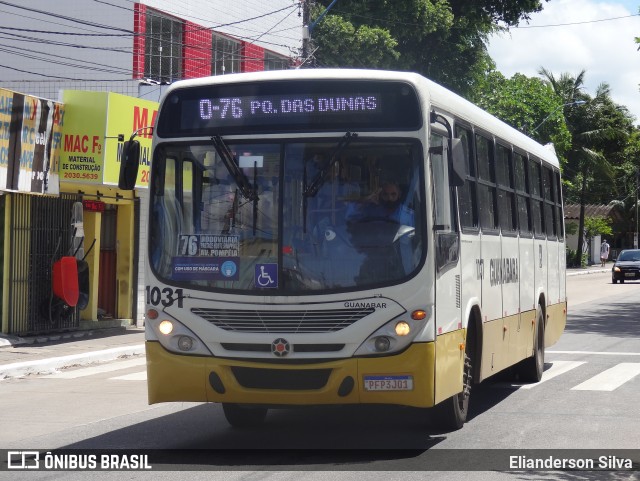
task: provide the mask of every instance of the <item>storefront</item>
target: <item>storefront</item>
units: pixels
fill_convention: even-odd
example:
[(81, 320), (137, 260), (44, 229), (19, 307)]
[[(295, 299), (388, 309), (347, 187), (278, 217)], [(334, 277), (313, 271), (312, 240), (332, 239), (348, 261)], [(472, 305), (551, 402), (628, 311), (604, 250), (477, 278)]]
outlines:
[[(22, 157), (17, 181), (9, 166), (5, 167), (0, 157), (0, 186), (10, 186), (0, 198), (0, 212), (4, 212), (2, 263), (2, 333), (19, 335), (79, 329), (110, 327), (136, 323), (139, 271), (140, 220), (141, 200), (145, 198), (149, 172), (149, 159), (143, 156), (136, 191), (127, 192), (117, 189), (122, 142), (136, 132), (145, 152), (150, 152), (151, 133), (142, 128), (153, 124), (157, 110), (157, 103), (113, 93), (66, 90), (62, 94), (62, 103), (54, 103), (58, 112), (51, 122), (51, 133), (34, 133), (34, 145), (38, 145), (50, 137), (49, 162), (41, 175), (36, 167), (24, 173)], [(80, 302), (74, 307), (61, 307), (53, 288), (55, 278), (53, 271), (54, 263), (64, 256), (74, 256), (87, 269), (79, 276)], [(26, 176), (43, 179), (41, 192), (26, 192)], [(18, 109), (0, 109), (0, 126), (8, 115), (13, 123)], [(10, 150), (8, 143), (3, 140), (0, 149)], [(40, 184), (31, 182), (32, 189)]]

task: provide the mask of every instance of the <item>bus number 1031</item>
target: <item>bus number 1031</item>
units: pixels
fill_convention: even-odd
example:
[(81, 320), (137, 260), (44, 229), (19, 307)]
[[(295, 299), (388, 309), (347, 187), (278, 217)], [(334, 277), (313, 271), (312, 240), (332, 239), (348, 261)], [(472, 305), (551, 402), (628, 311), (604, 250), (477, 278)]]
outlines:
[(184, 296), (183, 293), (183, 289), (173, 289), (169, 287), (162, 288), (156, 287), (146, 286), (146, 303), (155, 306), (161, 305), (165, 307), (171, 306), (177, 303), (177, 307), (182, 308)]

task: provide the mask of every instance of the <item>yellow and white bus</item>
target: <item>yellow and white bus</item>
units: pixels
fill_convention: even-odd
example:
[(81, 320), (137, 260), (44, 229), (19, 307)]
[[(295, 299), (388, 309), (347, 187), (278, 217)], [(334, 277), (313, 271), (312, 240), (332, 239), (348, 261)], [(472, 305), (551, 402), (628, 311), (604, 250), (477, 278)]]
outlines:
[[(175, 82), (163, 96), (153, 134), (146, 288), (146, 347), (149, 403), (191, 401), (222, 403), (226, 418), (234, 427), (261, 424), (270, 407), (339, 404), (388, 404), (435, 409), (445, 428), (460, 429), (467, 417), (472, 385), (512, 366), (522, 380), (538, 382), (544, 369), (544, 349), (557, 341), (566, 323), (565, 248), (559, 163), (552, 149), (541, 145), (458, 96), (419, 75), (410, 73), (338, 69), (276, 71), (222, 76)], [(135, 139), (124, 145), (120, 188), (133, 188), (139, 152)]]

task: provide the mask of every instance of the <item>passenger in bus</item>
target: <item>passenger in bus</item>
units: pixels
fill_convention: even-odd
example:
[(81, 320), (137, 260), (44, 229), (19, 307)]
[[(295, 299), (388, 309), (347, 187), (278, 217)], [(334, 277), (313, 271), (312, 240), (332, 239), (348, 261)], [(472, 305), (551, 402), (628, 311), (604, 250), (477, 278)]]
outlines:
[(382, 183), (381, 187), (366, 198), (364, 202), (351, 204), (347, 212), (347, 221), (356, 221), (366, 219), (388, 219), (407, 226), (414, 227), (415, 223), (414, 211), (405, 205), (402, 201), (402, 191), (398, 183), (394, 181), (387, 181)]
[(386, 181), (375, 191), (361, 202), (353, 203), (347, 211), (346, 218), (350, 241), (360, 252), (366, 255), (366, 259), (362, 263), (356, 282), (369, 282), (373, 279), (383, 280), (388, 279), (396, 279), (411, 272), (417, 264), (415, 258), (416, 246), (413, 241), (415, 224), (415, 216), (413, 210), (403, 203), (402, 191), (398, 183), (394, 181)]
[(350, 179), (348, 173), (348, 167), (342, 159), (337, 161), (331, 166), (325, 156), (321, 154), (313, 156), (313, 163), (308, 173), (308, 182), (312, 182), (317, 175), (324, 170), (326, 175), (315, 196), (308, 199), (309, 213), (309, 218), (313, 228), (314, 238), (320, 239), (325, 235), (325, 231), (328, 226), (333, 226), (344, 222), (344, 212), (349, 200), (360, 197), (360, 187), (358, 183)]

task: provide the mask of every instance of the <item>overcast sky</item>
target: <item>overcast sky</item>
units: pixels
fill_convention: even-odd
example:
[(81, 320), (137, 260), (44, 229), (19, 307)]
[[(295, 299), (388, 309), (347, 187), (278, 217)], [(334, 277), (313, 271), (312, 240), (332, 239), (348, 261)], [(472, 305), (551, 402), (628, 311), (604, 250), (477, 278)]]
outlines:
[(640, 0), (551, 0), (543, 4), (543, 11), (533, 15), (529, 23), (522, 23), (519, 28), (512, 28), (509, 33), (493, 36), (490, 41), (489, 52), (500, 72), (509, 78), (516, 72), (535, 78), (540, 67), (544, 67), (558, 77), (565, 72), (575, 75), (585, 69), (585, 91), (593, 96), (599, 83), (606, 82), (611, 86), (612, 98), (616, 103), (626, 106), (636, 118), (635, 125), (640, 124), (640, 55), (633, 37), (640, 37)]

